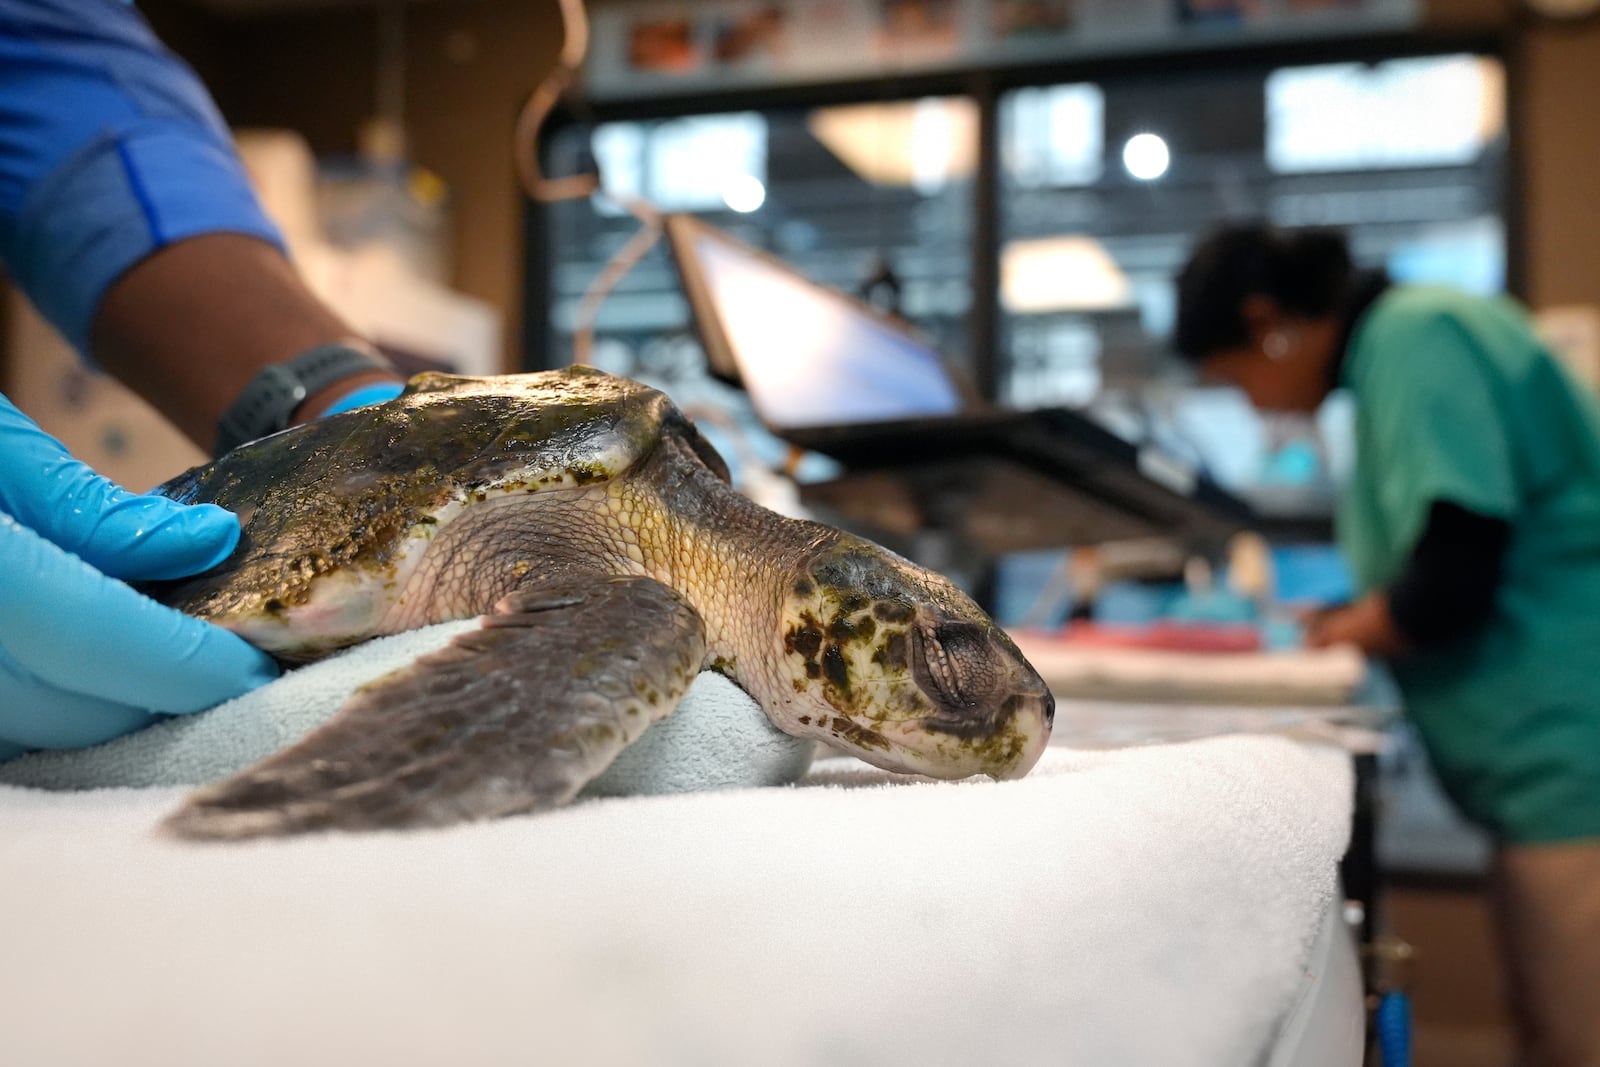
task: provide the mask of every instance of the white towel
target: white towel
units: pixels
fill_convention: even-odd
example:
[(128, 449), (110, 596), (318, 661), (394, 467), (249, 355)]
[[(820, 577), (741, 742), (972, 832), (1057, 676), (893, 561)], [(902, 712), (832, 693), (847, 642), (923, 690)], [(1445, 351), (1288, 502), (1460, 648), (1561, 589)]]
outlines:
[[(266, 686), (203, 713), (170, 719), (133, 734), (90, 749), (34, 753), (0, 764), (0, 783), (59, 789), (197, 784), (217, 780), (288, 746), (322, 724), (360, 686), (446, 644), (455, 634), (480, 625), (476, 619), (442, 624), (370, 642), (289, 673)], [(816, 745), (789, 736), (774, 727), (756, 702), (725, 677), (707, 672), (697, 678), (673, 715), (654, 725), (587, 789), (599, 796), (786, 784), (805, 774)]]
[(1275, 706), (1346, 706), (1354, 703), (1367, 678), (1367, 664), (1359, 652), (1347, 646), (1313, 650), (1302, 649), (1244, 653), (1190, 652), (1154, 649), (1099, 647), (1028, 633), (1017, 635), (1018, 645), (1059, 699), (1172, 701), (1196, 704)]
[(1277, 737), (1240, 737), (1094, 753), (1052, 748), (1028, 778), (1007, 783), (910, 781), (844, 759), (820, 761), (798, 787), (581, 801), (565, 810), (435, 831), (342, 835), (218, 845), (175, 842), (152, 831), (183, 793), (179, 788), (57, 793), (0, 786), (0, 904), (7, 923), (0, 963), (0, 1014), (7, 1067), (113, 1064), (128, 1067), (385, 1064), (856, 1065), (1087, 1064), (1204, 1067), (1260, 1063), (1306, 979), (1319, 919), (1335, 899), (1335, 870), (1348, 830), (1352, 778), (1344, 755)]

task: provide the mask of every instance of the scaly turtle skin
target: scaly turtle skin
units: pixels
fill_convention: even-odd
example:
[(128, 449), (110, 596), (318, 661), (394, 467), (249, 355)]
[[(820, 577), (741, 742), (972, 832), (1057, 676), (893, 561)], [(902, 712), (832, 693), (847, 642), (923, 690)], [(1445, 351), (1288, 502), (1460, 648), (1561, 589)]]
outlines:
[(231, 838), (322, 829), (435, 825), (539, 809), (566, 803), (652, 722), (670, 713), (700, 668), (723, 672), (755, 698), (782, 731), (828, 742), (881, 767), (945, 778), (1022, 776), (1034, 765), (1047, 740), (1054, 706), (1047, 689), (1007, 636), (950, 582), (871, 543), (829, 527), (776, 516), (730, 489), (723, 461), (662, 393), (588, 368), (491, 378), (420, 375), (397, 400), (328, 418), (253, 442), (162, 487), (180, 502), (215, 502), (240, 514), (244, 536), (229, 561), (198, 577), (146, 588), (165, 602), (236, 632), (287, 662), (305, 661), (369, 638), (453, 619), (485, 616), (482, 628), (359, 691), (329, 722), (292, 747), (193, 795), (168, 823), (185, 836)]

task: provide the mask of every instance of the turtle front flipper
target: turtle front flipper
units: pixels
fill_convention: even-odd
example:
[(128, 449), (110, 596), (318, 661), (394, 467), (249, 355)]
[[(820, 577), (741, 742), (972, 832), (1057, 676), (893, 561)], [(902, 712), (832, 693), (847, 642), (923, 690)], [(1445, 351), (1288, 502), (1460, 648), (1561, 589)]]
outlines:
[(358, 830), (436, 826), (564, 805), (654, 721), (670, 714), (698, 672), (706, 649), (702, 618), (674, 590), (649, 578), (597, 576), (519, 591), (502, 600), (480, 629), (461, 634), (448, 646), (359, 690), (332, 719), (297, 744), (191, 796), (165, 823), (183, 838), (234, 839), (332, 829)]

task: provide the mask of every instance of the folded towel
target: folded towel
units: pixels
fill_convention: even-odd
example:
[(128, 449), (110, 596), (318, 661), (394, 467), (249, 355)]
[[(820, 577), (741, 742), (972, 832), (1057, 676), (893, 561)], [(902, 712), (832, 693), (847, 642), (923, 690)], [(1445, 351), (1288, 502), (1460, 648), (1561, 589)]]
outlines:
[[(193, 785), (217, 780), (292, 744), (326, 721), (357, 688), (445, 644), (456, 634), (479, 625), (476, 619), (447, 623), (375, 640), (291, 672), (266, 686), (200, 714), (175, 717), (135, 733), (89, 749), (31, 753), (0, 765), (0, 782), (53, 789)], [(808, 768), (816, 744), (786, 735), (773, 726), (756, 702), (725, 677), (707, 672), (697, 678), (673, 715), (653, 725), (585, 790), (596, 795), (647, 794), (784, 784), (797, 780)]]
[[(1275, 737), (1232, 737), (1104, 752), (1051, 749), (1026, 779), (935, 783), (895, 776), (848, 759), (822, 759), (796, 787), (586, 800), (562, 811), (436, 830), (197, 845), (153, 832), (180, 789), (54, 793), (0, 786), (0, 904), (8, 921), (0, 964), (0, 1013), (7, 1067), (114, 1063), (122, 1067), (498, 1064), (671, 1065), (1111, 1065), (1215, 1067), (1261, 1064), (1313, 971), (1320, 920), (1337, 904), (1336, 865), (1348, 835), (1353, 780), (1344, 754)], [(1359, 1062), (1359, 1002), (1351, 991), (1355, 1048), (1344, 1062)]]
[(1368, 675), (1365, 660), (1353, 648), (1228, 653), (1109, 647), (1066, 641), (1033, 633), (1017, 634), (1018, 645), (1059, 699), (1099, 699), (1270, 706), (1330, 706), (1354, 703)]

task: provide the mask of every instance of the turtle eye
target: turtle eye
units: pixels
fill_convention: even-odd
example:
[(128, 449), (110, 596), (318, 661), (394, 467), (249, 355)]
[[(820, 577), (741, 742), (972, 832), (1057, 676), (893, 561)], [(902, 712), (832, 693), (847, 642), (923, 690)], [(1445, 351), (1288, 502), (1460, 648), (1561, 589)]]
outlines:
[(947, 704), (958, 706), (976, 705), (991, 683), (987, 637), (979, 626), (965, 622), (946, 622), (935, 625), (922, 625), (915, 628), (918, 648), (916, 658), (919, 680), (928, 682)]

